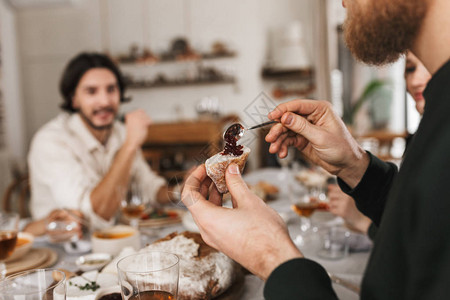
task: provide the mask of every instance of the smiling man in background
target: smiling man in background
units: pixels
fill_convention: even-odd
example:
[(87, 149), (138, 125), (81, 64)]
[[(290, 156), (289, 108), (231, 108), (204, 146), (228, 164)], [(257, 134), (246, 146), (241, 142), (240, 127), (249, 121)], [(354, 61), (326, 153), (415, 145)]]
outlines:
[[(450, 49), (450, 0), (344, 0), (348, 14), (345, 26), (347, 44), (357, 59), (370, 64), (379, 65), (394, 62), (409, 49), (421, 60), (433, 76), (423, 94), (427, 100), (425, 111), (418, 130), (405, 156), (400, 173), (395, 165), (381, 161), (361, 148), (348, 131), (329, 103), (324, 101), (298, 100), (280, 104), (268, 117), (281, 123), (272, 127), (265, 140), (271, 143), (270, 152), (285, 158), (289, 146), (294, 146), (315, 163), (338, 177), (340, 187), (354, 198), (359, 208), (379, 227), (362, 284), (361, 299), (446, 299), (450, 293), (450, 205), (448, 187), (450, 180)], [(226, 173), (226, 181), (235, 204), (233, 210), (221, 207), (221, 198), (214, 188), (207, 201), (209, 181), (203, 166), (198, 167), (187, 181), (181, 198), (194, 217), (206, 242), (229, 256), (266, 281), (264, 295), (267, 300), (302, 299), (336, 299), (329, 277), (321, 265), (304, 257), (291, 240), (285, 224), (277, 213), (247, 189), (236, 165), (230, 165)]]
[(32, 192), (31, 211), (33, 219), (45, 220), (51, 211), (66, 208), (79, 211), (90, 220), (93, 226), (99, 228), (111, 225), (120, 206), (120, 202), (131, 184), (135, 185), (145, 201), (165, 203), (169, 201), (169, 191), (164, 179), (152, 172), (139, 149), (145, 141), (151, 120), (143, 110), (133, 111), (125, 115), (125, 126), (116, 120), (120, 105), (124, 101), (125, 85), (120, 71), (107, 56), (95, 53), (82, 53), (71, 60), (64, 71), (60, 84), (60, 91), (64, 99), (62, 107), (65, 111), (46, 124), (37, 132), (32, 141), (28, 159)]

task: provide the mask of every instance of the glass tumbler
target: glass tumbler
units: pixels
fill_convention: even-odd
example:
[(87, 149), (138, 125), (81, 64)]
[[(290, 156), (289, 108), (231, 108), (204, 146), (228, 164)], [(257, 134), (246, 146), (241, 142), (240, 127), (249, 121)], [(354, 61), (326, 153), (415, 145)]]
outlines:
[(125, 257), (118, 262), (117, 266), (122, 297), (123, 299), (132, 300), (146, 299), (147, 300), (173, 300), (177, 299), (179, 275), (179, 259), (177, 255), (165, 252), (145, 252)]
[(0, 281), (0, 300), (65, 300), (66, 298), (65, 273), (56, 269), (36, 269), (32, 270), (26, 271), (7, 276), (3, 281)]

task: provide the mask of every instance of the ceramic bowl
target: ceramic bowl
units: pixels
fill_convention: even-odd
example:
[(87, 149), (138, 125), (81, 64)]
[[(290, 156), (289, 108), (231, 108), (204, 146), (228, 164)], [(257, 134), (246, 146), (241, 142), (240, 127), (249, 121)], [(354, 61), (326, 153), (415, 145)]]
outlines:
[(93, 254), (89, 254), (81, 256), (76, 260), (76, 263), (80, 270), (84, 272), (99, 269), (108, 263), (112, 259), (112, 255), (111, 255), (107, 253), (91, 253)]
[(117, 225), (110, 228), (99, 231), (94, 232), (91, 238), (92, 246), (92, 253), (107, 253), (115, 256), (120, 253), (123, 248), (130, 246), (137, 250), (141, 249), (139, 232), (134, 228), (130, 226), (121, 225)]
[(11, 261), (16, 260), (22, 257), (30, 251), (32, 247), (34, 239), (34, 237), (31, 233), (23, 232), (19, 232), (17, 241), (16, 246), (12, 254), (6, 261), (7, 262)]

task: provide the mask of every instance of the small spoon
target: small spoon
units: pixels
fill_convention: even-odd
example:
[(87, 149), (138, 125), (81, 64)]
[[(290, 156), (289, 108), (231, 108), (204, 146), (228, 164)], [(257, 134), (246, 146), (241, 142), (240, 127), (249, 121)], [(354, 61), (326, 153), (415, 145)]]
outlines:
[(239, 123), (235, 123), (229, 126), (225, 132), (223, 136), (225, 140), (227, 136), (231, 136), (235, 137), (236, 140), (238, 140), (244, 135), (245, 131), (255, 129), (269, 125), (276, 123), (278, 122), (276, 121), (269, 121), (264, 123), (253, 126), (248, 128), (244, 128), (244, 126)]

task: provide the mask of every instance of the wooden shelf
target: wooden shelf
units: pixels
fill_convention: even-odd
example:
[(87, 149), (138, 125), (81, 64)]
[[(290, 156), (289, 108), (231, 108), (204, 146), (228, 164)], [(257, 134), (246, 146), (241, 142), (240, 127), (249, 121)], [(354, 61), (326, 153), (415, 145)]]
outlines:
[(175, 87), (198, 86), (222, 85), (234, 84), (237, 82), (236, 81), (233, 77), (228, 79), (208, 81), (194, 81), (178, 82), (174, 82), (156, 83), (148, 84), (136, 82), (137, 83), (129, 83), (127, 84), (127, 88), (132, 89), (141, 89), (164, 88)]
[(297, 69), (281, 71), (279, 70), (268, 68), (264, 68), (262, 71), (262, 75), (263, 79), (268, 80), (278, 80), (276, 81), (285, 80), (292, 80), (297, 81), (312, 80), (313, 76), (313, 70), (311, 69)]
[(310, 94), (314, 92), (316, 88), (314, 84), (311, 84), (307, 86), (302, 88), (285, 88), (281, 86), (279, 86), (275, 87), (272, 91), (272, 96), (276, 99), (281, 99), (284, 97), (291, 97), (291, 96), (307, 98)]
[(396, 132), (392, 132), (388, 130), (375, 130), (373, 131), (372, 131), (357, 137), (358, 138), (373, 138), (377, 139), (380, 143), (392, 143), (392, 141), (396, 138), (406, 138), (408, 134), (406, 133), (408, 132), (399, 132), (401, 133)]
[(210, 53), (203, 53), (205, 54), (201, 54), (199, 58), (185, 59), (165, 58), (161, 58), (157, 61), (146, 63), (148, 62), (140, 62), (136, 60), (125, 60), (115, 59), (119, 64), (124, 65), (149, 66), (157, 64), (176, 63), (181, 63), (200, 62), (203, 60), (212, 60), (219, 59), (234, 58), (237, 56), (236, 53), (230, 53), (219, 55), (214, 54)]

